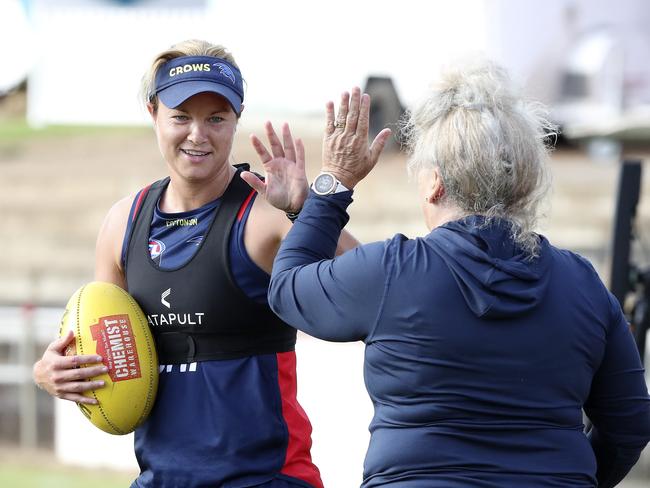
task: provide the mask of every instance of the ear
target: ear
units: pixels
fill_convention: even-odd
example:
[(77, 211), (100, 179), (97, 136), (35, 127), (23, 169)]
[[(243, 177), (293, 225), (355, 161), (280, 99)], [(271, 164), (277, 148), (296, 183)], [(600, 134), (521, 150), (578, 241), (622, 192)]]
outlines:
[(437, 202), (444, 196), (445, 192), (444, 184), (438, 168), (434, 167), (431, 172), (431, 176), (430, 193), (428, 194), (427, 201), (432, 204)]
[(147, 102), (146, 106), (149, 113), (152, 118), (154, 125), (156, 122), (156, 114), (157, 112), (155, 107), (151, 102)]

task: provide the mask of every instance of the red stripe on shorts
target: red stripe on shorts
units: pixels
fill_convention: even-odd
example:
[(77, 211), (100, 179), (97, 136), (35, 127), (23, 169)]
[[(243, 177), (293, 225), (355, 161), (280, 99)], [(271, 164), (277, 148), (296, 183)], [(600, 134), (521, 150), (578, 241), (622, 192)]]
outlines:
[(288, 429), (288, 442), (285, 460), (281, 473), (304, 481), (311, 484), (314, 488), (324, 488), (318, 468), (313, 464), (310, 453), (312, 427), (306, 414), (297, 400), (296, 357), (295, 352), (276, 353), (278, 365), (278, 378), (282, 404), (282, 413)]

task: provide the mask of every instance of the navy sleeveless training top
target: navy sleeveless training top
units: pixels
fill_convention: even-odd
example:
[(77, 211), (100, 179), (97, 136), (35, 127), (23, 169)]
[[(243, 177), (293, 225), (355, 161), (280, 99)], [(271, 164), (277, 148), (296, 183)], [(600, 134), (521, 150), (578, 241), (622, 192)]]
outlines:
[[(147, 421), (136, 430), (135, 447), (141, 473), (133, 487), (217, 486), (228, 488), (240, 488), (254, 486), (274, 480), (286, 480), (298, 486), (322, 488), (319, 474), (310, 457), (311, 425), (296, 398), (295, 352), (291, 351), (248, 355), (234, 358), (174, 363), (161, 362), (158, 393), (155, 405)], [(165, 214), (157, 210), (152, 211), (148, 239), (151, 262), (169, 273), (189, 259), (197, 259), (193, 252), (212, 251), (210, 247), (196, 246), (212, 233), (223, 231), (215, 216), (219, 214), (222, 198), (193, 211), (180, 214)], [(255, 191), (248, 191), (235, 214), (231, 232), (227, 238), (230, 267), (235, 283), (244, 291), (253, 304), (262, 303), (267, 307), (266, 298), (269, 277), (250, 260), (243, 245), (243, 230), (255, 197)], [(153, 203), (141, 192), (134, 201), (124, 245), (125, 273), (129, 277), (129, 267), (133, 265), (133, 248), (147, 243), (130, 242), (135, 224), (145, 213), (138, 211)], [(168, 295), (165, 300), (173, 300), (175, 295)], [(248, 310), (239, 310), (245, 316)]]

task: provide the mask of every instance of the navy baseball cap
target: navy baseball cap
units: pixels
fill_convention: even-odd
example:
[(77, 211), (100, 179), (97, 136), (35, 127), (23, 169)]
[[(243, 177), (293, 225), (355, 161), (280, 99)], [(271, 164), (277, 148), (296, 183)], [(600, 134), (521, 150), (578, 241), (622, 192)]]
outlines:
[(155, 93), (165, 106), (175, 108), (192, 96), (204, 92), (212, 92), (223, 96), (230, 104), (237, 115), (241, 114), (244, 96), (242, 76), (238, 68), (224, 59), (210, 56), (185, 56), (172, 59), (161, 66), (156, 73), (155, 84)]

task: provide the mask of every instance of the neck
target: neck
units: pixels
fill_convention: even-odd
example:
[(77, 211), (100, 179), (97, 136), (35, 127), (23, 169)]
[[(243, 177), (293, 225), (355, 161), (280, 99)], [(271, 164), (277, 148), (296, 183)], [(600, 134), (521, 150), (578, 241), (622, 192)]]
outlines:
[(449, 205), (436, 205), (435, 211), (430, 214), (427, 219), (427, 223), (430, 230), (445, 224), (448, 222), (461, 218), (463, 214), (459, 208), (455, 206)]
[(208, 179), (194, 180), (186, 180), (173, 173), (170, 176), (170, 182), (168, 187), (161, 199), (160, 204), (160, 209), (164, 212), (173, 213), (190, 211), (199, 208), (208, 203), (222, 196), (236, 172), (235, 168), (229, 164), (225, 164), (218, 172)]

